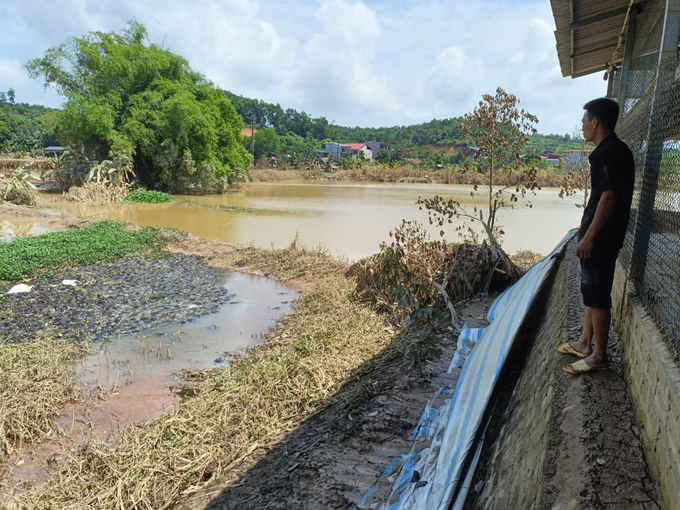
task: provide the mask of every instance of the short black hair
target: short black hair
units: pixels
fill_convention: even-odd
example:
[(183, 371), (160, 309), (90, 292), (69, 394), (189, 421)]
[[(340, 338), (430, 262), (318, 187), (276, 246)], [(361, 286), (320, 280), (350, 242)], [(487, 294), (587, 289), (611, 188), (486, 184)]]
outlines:
[(591, 118), (597, 118), (605, 129), (614, 131), (619, 115), (619, 106), (617, 102), (608, 98), (600, 98), (588, 102), (583, 107)]

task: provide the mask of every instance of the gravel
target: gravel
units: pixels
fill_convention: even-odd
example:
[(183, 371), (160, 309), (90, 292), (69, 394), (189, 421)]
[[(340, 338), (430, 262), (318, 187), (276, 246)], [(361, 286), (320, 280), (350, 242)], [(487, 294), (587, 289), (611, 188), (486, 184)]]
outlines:
[[(48, 278), (38, 278), (23, 282), (34, 288), (30, 293), (5, 295), (12, 285), (0, 285), (0, 338), (6, 337), (13, 342), (31, 341), (44, 329), (57, 328), (66, 336), (74, 338), (88, 338), (95, 341), (117, 335), (130, 334), (173, 324), (183, 324), (202, 315), (217, 312), (222, 304), (229, 300), (228, 292), (218, 272), (198, 257), (181, 254), (174, 254), (164, 258), (128, 258), (57, 270)], [(76, 286), (63, 285), (62, 280), (77, 280)]]

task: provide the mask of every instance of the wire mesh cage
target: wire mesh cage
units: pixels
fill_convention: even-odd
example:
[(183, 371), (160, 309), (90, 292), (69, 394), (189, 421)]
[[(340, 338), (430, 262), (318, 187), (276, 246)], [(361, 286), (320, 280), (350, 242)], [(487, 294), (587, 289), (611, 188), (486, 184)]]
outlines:
[(667, 337), (670, 346), (680, 361), (680, 225), (680, 59), (676, 53), (665, 58), (660, 62), (659, 56), (663, 29), (665, 1), (648, 1), (639, 22), (635, 44), (627, 82), (621, 75), (615, 76), (617, 85), (622, 80), (626, 87), (617, 129), (618, 136), (626, 142), (633, 152), (636, 162), (636, 184), (627, 236), (621, 255), (630, 277), (649, 312)]

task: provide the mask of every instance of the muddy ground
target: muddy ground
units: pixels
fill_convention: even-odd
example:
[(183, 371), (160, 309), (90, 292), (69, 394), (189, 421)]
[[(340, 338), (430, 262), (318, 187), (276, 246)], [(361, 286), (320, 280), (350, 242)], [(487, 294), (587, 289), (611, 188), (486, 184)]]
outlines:
[[(597, 372), (577, 378), (561, 373), (555, 386), (561, 406), (559, 414), (555, 408), (552, 421), (550, 448), (546, 454), (546, 476), (544, 487), (545, 501), (543, 508), (552, 508), (560, 493), (555, 483), (563, 484), (566, 479), (581, 485), (579, 505), (584, 510), (606, 509), (653, 510), (659, 509), (657, 492), (646, 459), (624, 375), (618, 334), (612, 326), (608, 348), (610, 370)], [(568, 265), (567, 309), (563, 342), (574, 342), (580, 338), (585, 310), (580, 291), (580, 269), (578, 260), (575, 256), (575, 241), (568, 248), (565, 261)], [(580, 460), (571, 473), (561, 473), (570, 456)], [(579, 448), (575, 452), (572, 439), (578, 440)]]
[[(442, 323), (438, 340), (443, 352), (439, 358), (427, 363), (419, 370), (404, 371), (401, 363), (375, 371), (375, 376), (365, 383), (365, 399), (350, 410), (342, 404), (344, 388), (335, 395), (336, 401), (308, 419), (294, 432), (270, 444), (257, 447), (249, 458), (243, 459), (228, 473), (201, 491), (188, 498), (176, 507), (183, 510), (210, 509), (214, 510), (297, 509), (351, 509), (362, 498), (393, 459), (408, 452), (413, 444), (408, 438), (415, 428), (428, 401), (439, 388), (453, 384), (455, 377), (446, 374), (456, 346), (456, 335)], [(474, 300), (458, 308), (461, 318), (471, 327), (483, 327), (487, 322), (481, 318), (491, 304), (492, 298)]]
[[(51, 277), (32, 279), (24, 283), (34, 288), (28, 293), (7, 295), (0, 305), (0, 337), (8, 336), (16, 341), (28, 341), (47, 328), (56, 328), (71, 338), (98, 340), (115, 335), (123, 335), (156, 328), (171, 323), (181, 324), (206, 314), (215, 312), (230, 298), (218, 274), (199, 257), (176, 253), (166, 258), (125, 258), (118, 260), (55, 270)], [(12, 285), (0, 285), (0, 293), (4, 294)], [(65, 279), (78, 282), (72, 286), (62, 284)]]

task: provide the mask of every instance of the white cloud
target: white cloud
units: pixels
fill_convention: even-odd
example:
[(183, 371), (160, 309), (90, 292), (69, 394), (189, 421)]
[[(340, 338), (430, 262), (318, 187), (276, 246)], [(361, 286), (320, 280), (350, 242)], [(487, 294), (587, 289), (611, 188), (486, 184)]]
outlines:
[(605, 92), (601, 76), (573, 80), (561, 77), (555, 48), (554, 27), (549, 1), (505, 2), (485, 0), (458, 0), (446, 3), (436, 0), (406, 3), (347, 0), (150, 0), (54, 1), (48, 10), (37, 0), (0, 3), (3, 33), (0, 54), (0, 90), (14, 86), (18, 100), (58, 105), (60, 99), (43, 93), (39, 84), (29, 80), (20, 65), (41, 54), (47, 48), (90, 30), (118, 30), (132, 17), (147, 25), (152, 40), (187, 58), (192, 66), (220, 86), (240, 94), (273, 102), (347, 125), (375, 126), (413, 123), (465, 114), (484, 93), (492, 93), (499, 85), (519, 96), (523, 106), (540, 118), (540, 132), (571, 132), (579, 119), (582, 103)]

